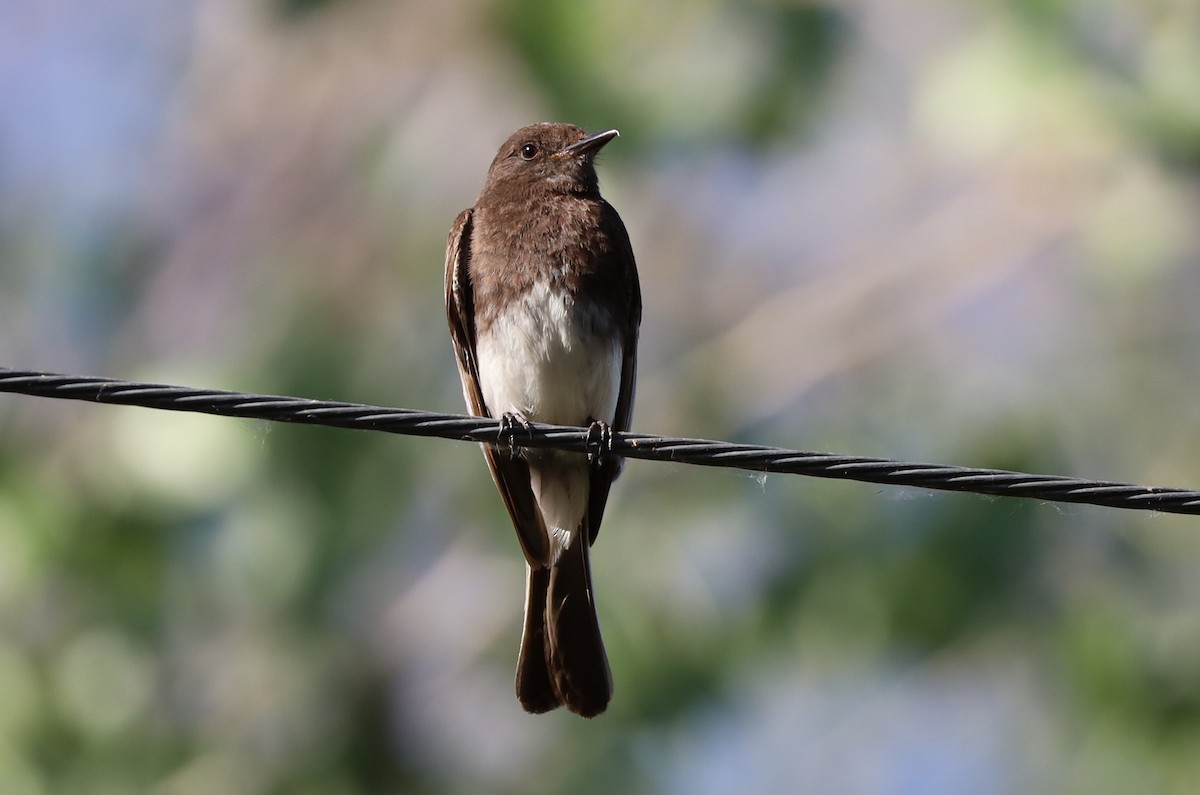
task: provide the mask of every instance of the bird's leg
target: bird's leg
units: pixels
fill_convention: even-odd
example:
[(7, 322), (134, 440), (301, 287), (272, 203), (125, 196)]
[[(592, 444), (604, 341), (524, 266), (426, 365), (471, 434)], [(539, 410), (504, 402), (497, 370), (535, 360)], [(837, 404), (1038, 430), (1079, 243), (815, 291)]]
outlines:
[(592, 420), (589, 426), (585, 443), (588, 449), (588, 462), (594, 467), (598, 467), (603, 464), (606, 456), (611, 453), (613, 446), (613, 433), (610, 425), (602, 420)]
[(530, 421), (518, 413), (506, 412), (501, 415), (498, 434), (498, 442), (506, 442), (509, 449), (510, 457), (515, 458), (520, 454), (520, 450), (515, 443), (517, 425), (523, 429), (528, 438), (532, 439), (533, 431)]

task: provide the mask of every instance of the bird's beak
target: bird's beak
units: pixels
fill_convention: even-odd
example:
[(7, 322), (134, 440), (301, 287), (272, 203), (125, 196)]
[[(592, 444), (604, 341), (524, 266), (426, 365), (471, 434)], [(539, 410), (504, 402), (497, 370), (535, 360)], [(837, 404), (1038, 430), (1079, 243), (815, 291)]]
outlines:
[(561, 150), (561, 154), (569, 156), (590, 155), (594, 154), (610, 141), (619, 136), (619, 131), (615, 129), (590, 134), (579, 141)]

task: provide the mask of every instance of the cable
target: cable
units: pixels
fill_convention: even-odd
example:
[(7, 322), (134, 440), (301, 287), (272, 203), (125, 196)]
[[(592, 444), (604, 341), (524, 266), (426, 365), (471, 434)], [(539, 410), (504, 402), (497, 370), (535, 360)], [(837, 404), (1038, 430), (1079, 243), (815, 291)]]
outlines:
[[(1200, 491), (1154, 487), (1060, 476), (911, 462), (629, 432), (613, 432), (611, 452), (624, 457), (934, 489), (1185, 514), (1200, 515)], [(0, 368), (0, 392), (285, 422), (537, 448), (552, 448), (582, 453), (594, 450), (587, 429), (536, 423), (510, 437), (502, 434), (496, 419), (292, 397), (243, 393)]]

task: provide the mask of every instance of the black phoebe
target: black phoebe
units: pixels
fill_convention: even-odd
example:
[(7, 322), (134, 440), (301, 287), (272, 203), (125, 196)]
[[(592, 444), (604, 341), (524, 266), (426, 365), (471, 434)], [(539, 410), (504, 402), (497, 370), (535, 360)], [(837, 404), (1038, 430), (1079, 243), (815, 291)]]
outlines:
[[(571, 124), (543, 123), (519, 129), (499, 149), (474, 207), (459, 214), (449, 235), (445, 275), (447, 314), (466, 402), (473, 415), (499, 418), (509, 433), (531, 421), (590, 427), (603, 440), (611, 429), (628, 430), (633, 404), (641, 297), (634, 257), (626, 229), (616, 211), (600, 196), (594, 155), (619, 133), (615, 130), (589, 134)], [(483, 445), (485, 459), (512, 520), (527, 561), (525, 615), (516, 676), (516, 695), (527, 712), (541, 713), (562, 705), (587, 718), (604, 711), (612, 695), (611, 676), (595, 612), (588, 551), (597, 536), (610, 487), (620, 470), (620, 458), (528, 449), (523, 452)]]

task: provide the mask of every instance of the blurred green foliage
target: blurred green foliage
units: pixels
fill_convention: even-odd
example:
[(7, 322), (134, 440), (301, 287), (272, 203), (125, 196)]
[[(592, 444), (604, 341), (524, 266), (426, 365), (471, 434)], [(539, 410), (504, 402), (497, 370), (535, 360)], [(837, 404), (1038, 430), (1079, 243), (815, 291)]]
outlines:
[(715, 138), (728, 144), (760, 148), (808, 123), (820, 108), (824, 88), (836, 61), (845, 31), (839, 12), (827, 5), (723, 2), (705, 3), (702, 11), (665, 4), (642, 4), (629, 0), (562, 3), (551, 0), (513, 0), (497, 5), (496, 27), (510, 37), (557, 117), (579, 119), (594, 126), (605, 124), (604, 119), (621, 119), (633, 147), (644, 147), (655, 141), (686, 143)]

